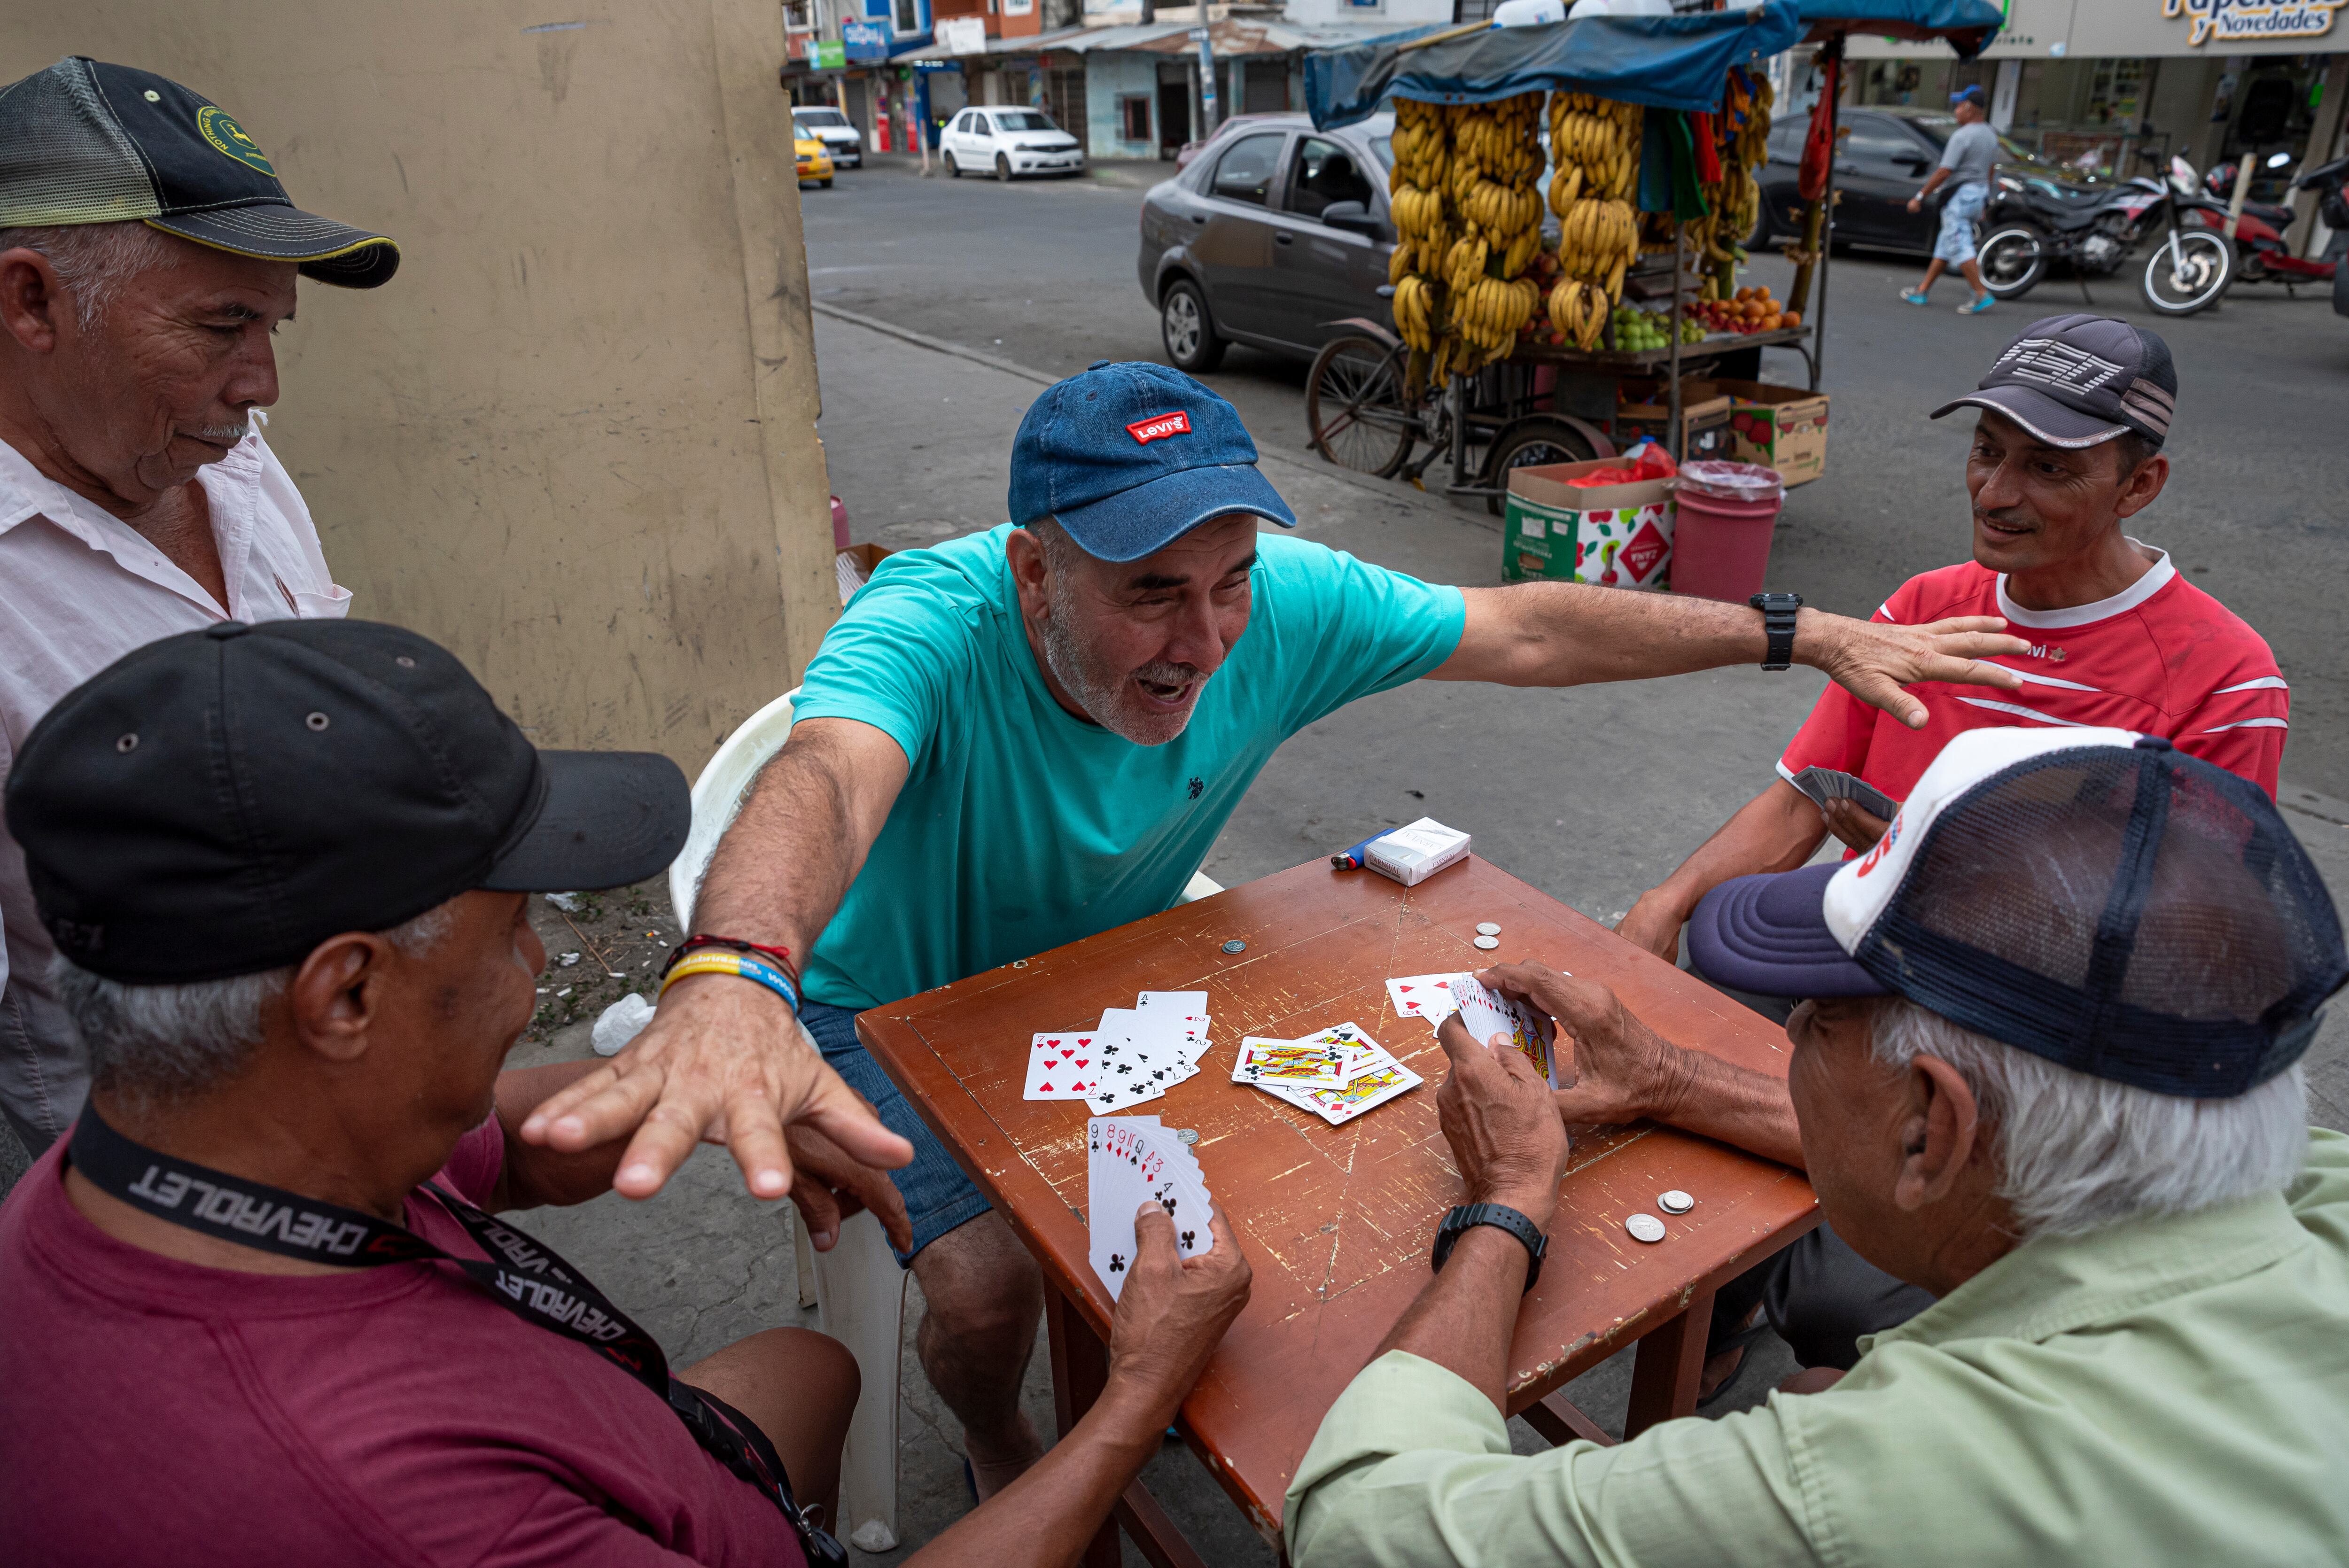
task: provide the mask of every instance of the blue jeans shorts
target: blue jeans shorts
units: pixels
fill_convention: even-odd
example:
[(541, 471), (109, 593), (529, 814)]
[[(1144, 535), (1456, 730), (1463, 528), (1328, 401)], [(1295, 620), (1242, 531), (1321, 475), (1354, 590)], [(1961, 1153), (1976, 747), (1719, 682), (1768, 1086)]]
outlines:
[(827, 1064), (874, 1106), (883, 1124), (914, 1144), (913, 1163), (890, 1173), (907, 1208), (912, 1232), (912, 1250), (895, 1253), (901, 1266), (909, 1266), (915, 1255), (938, 1238), (989, 1211), (992, 1207), (856, 1037), (853, 1011), (810, 1000), (802, 1008), (801, 1020), (818, 1045)]
[(1979, 182), (1971, 182), (1960, 186), (1950, 194), (1941, 209), (1939, 232), (1933, 253), (1935, 257), (1955, 267), (1975, 257), (1978, 250), (1974, 226), (1986, 203), (1988, 186)]

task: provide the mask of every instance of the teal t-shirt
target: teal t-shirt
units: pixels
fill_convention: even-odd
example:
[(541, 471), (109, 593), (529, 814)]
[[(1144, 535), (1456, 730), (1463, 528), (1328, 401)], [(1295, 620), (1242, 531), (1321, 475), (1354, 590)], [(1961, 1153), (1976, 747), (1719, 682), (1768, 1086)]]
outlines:
[(1286, 738), (1351, 700), (1423, 676), (1453, 654), (1464, 626), (1464, 597), (1307, 541), (1261, 532), (1248, 626), (1202, 690), (1185, 731), (1166, 746), (1143, 747), (1070, 715), (1050, 695), (1026, 638), (1005, 553), (1009, 525), (885, 559), (830, 632), (807, 671), (794, 718), (844, 717), (878, 727), (904, 749), (910, 773), (855, 882), (811, 954), (803, 979), (812, 999), (858, 1010), (921, 992), (1169, 908), (1263, 765)]

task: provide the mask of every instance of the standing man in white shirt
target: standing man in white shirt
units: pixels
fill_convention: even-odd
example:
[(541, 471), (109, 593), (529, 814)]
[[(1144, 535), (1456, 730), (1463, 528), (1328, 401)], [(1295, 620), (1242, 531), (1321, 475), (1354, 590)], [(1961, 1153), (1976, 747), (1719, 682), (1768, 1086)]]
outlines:
[[(264, 151), (229, 114), (183, 86), (134, 68), (71, 57), (0, 89), (0, 779), (32, 727), (58, 697), (131, 650), (166, 635), (223, 622), (344, 615), (350, 594), (333, 582), (310, 517), (291, 479), (261, 438), (254, 412), (278, 397), (271, 333), (295, 312), (296, 273), (347, 288), (376, 287), (392, 277), (399, 256), (392, 240), (295, 209)], [(20, 849), (0, 830), (0, 1112), (36, 1155), (73, 1122), (87, 1091), (86, 1063), (47, 977), (52, 947), (34, 912)]]

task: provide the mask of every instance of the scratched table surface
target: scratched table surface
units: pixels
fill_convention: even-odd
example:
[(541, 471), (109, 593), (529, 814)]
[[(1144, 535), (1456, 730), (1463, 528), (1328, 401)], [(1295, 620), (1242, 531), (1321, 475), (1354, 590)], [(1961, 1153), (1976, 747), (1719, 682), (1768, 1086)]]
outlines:
[[(1473, 858), (1413, 888), (1320, 861), (859, 1016), (866, 1044), (1009, 1222), (1085, 1323), (1105, 1337), (1112, 1303), (1088, 1263), (1086, 1105), (1023, 1099), (1025, 1058), (1034, 1031), (1086, 1027), (1143, 989), (1206, 989), (1213, 1043), (1197, 1076), (1131, 1111), (1197, 1131), (1200, 1169), (1254, 1267), (1253, 1295), (1182, 1409), (1185, 1435), (1260, 1530), (1277, 1533), (1283, 1494), (1322, 1417), (1426, 1280), (1435, 1222), (1463, 1194), (1434, 1109), (1445, 1060), (1430, 1026), (1389, 1006), (1386, 977), (1475, 969), (1494, 961), (1534, 961), (1605, 983), (1664, 1037), (1783, 1078), (1787, 1047), (1782, 1033), (1737, 1005), (1495, 866)], [(1815, 1198), (1801, 1174), (1704, 1139), (1646, 1123), (1585, 1135), (1564, 1181), (1541, 1281), (1520, 1312), (1511, 1354), (1511, 1410), (1520, 1410), (1678, 1315), (1815, 1222)], [(1429, 1081), (1340, 1127), (1228, 1078), (1242, 1036), (1291, 1037), (1351, 1020)], [(1665, 1217), (1668, 1237), (1651, 1245), (1630, 1240), (1622, 1223), (1635, 1211)], [(1656, 1195), (1677, 1187), (1699, 1201), (1686, 1216), (1662, 1216)], [(1479, 921), (1503, 927), (1497, 952), (1472, 945)]]

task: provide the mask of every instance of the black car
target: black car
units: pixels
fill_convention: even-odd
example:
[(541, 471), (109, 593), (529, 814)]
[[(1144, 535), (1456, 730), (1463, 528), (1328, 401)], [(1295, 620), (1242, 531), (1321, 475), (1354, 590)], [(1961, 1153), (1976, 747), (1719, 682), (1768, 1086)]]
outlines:
[(1182, 172), (1148, 191), (1141, 215), (1139, 283), (1160, 315), (1168, 359), (1186, 372), (1213, 370), (1231, 342), (1308, 358), (1342, 330), (1333, 324), (1350, 316), (1387, 322), (1387, 265), (1395, 237), (1386, 206), (1392, 118), (1384, 115), (1342, 129), (1318, 132), (1302, 113), (1236, 119), (1217, 132)]
[[(1939, 213), (1932, 202), (1912, 214), (1906, 207), (1937, 166), (1958, 121), (1947, 112), (1889, 106), (1846, 108), (1839, 115), (1840, 144), (1835, 163), (1835, 185), (1843, 194), (1835, 214), (1837, 243), (1930, 256), (1939, 230)], [(1754, 231), (1745, 242), (1749, 253), (1778, 236), (1797, 237), (1801, 233), (1804, 204), (1798, 191), (1799, 165), (1808, 121), (1806, 117), (1789, 117), (1774, 127), (1768, 139), (1769, 162), (1760, 177), (1762, 198)], [(2028, 150), (2001, 135), (2001, 163), (2051, 175), (2058, 172)]]

